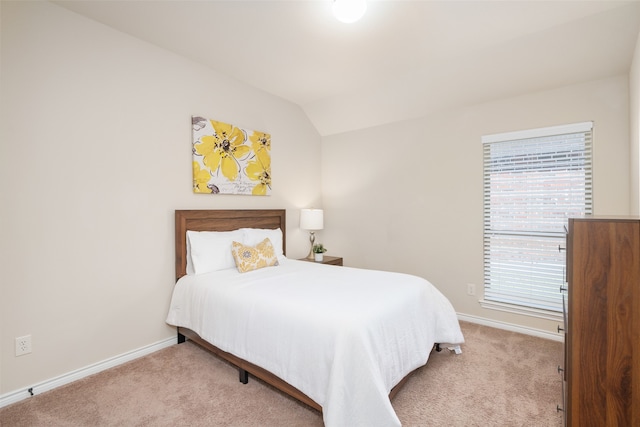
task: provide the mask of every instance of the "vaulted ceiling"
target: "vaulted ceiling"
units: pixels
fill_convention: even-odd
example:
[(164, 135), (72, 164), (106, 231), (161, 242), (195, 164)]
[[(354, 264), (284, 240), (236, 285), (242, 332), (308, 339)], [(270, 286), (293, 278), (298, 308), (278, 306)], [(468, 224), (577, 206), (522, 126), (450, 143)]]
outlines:
[(60, 0), (55, 3), (128, 34), (174, 52), (255, 87), (300, 105), (321, 135), (329, 135), (421, 116), (437, 111), (627, 73), (640, 29), (640, 1), (524, 0), (368, 1), (368, 9), (363, 19), (353, 24), (340, 23), (331, 15), (331, 0), (248, 1), (182, 0), (163, 1), (153, 0), (124, 1), (114, 0)]

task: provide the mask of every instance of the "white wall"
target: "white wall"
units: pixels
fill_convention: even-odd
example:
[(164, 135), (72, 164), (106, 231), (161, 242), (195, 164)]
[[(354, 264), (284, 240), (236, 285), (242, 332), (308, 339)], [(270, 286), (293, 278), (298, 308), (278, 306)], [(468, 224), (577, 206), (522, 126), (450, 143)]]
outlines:
[[(298, 208), (321, 204), (319, 177), (320, 138), (300, 108), (175, 55), (46, 2), (0, 2), (2, 46), (0, 96), (0, 194), (2, 198), (0, 260), (2, 274), (0, 294), (0, 394), (7, 393), (173, 336), (175, 331), (164, 323), (174, 279), (174, 209), (287, 208), (288, 252), (290, 256), (306, 256), (308, 236), (298, 229)], [(190, 115), (202, 115), (250, 129), (266, 131), (272, 134), (273, 194), (268, 197), (193, 195), (192, 190)], [(33, 354), (14, 357), (14, 337), (32, 334)]]
[(630, 192), (631, 214), (640, 215), (640, 33), (639, 33), (633, 60), (629, 74), (630, 86), (630, 136), (631, 150), (630, 155), (631, 167)]
[[(418, 119), (323, 138), (322, 155), (323, 197), (326, 218), (324, 241), (330, 254), (344, 256), (345, 265), (413, 273), (431, 281), (449, 298), (458, 312), (465, 314), (553, 332), (557, 323), (484, 309), (478, 304), (483, 280), (482, 237), (482, 135), (594, 120), (594, 209), (597, 214), (629, 214), (629, 88), (627, 75), (607, 79), (440, 113)], [(469, 282), (477, 285), (477, 297), (466, 295)]]

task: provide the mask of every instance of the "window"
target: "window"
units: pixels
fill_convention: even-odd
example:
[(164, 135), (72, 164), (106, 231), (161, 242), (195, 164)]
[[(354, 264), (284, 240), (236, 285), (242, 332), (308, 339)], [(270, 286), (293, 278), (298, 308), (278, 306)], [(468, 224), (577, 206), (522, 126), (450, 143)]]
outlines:
[(487, 136), (482, 137), (484, 157), (484, 299), (481, 303), (485, 307), (533, 315), (538, 317), (555, 318), (562, 312), (563, 298), (559, 288), (565, 283), (565, 251), (567, 218), (592, 214), (592, 122), (577, 124)]

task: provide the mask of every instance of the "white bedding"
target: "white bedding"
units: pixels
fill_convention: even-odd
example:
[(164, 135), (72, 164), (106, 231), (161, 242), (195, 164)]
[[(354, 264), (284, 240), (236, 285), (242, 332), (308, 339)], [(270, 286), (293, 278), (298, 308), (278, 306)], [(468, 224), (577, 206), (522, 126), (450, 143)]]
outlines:
[(234, 268), (201, 275), (182, 277), (175, 286), (167, 321), (171, 325), (189, 328), (219, 348), (266, 369), (300, 390), (322, 406), (324, 422), (327, 427), (362, 426), (400, 426), (399, 421), (388, 398), (389, 391), (407, 374), (426, 363), (434, 343), (461, 344), (463, 338), (456, 315), (449, 301), (426, 280), (411, 275), (324, 265), (288, 259), (282, 259), (279, 266), (265, 268), (241, 274)]

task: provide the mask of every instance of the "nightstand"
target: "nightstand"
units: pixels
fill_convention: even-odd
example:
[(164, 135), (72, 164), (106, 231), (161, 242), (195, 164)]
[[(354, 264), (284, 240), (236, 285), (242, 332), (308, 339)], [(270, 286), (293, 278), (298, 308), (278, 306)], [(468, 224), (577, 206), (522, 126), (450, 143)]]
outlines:
[[(342, 257), (338, 257), (330, 256), (325, 255), (324, 257), (323, 255), (323, 261), (317, 263), (323, 264), (341, 266), (343, 266), (343, 259)], [(316, 262), (313, 259), (303, 258), (302, 257), (301, 261)]]

